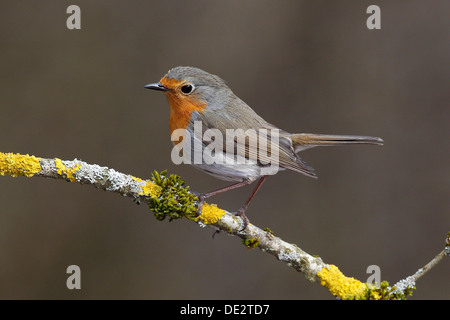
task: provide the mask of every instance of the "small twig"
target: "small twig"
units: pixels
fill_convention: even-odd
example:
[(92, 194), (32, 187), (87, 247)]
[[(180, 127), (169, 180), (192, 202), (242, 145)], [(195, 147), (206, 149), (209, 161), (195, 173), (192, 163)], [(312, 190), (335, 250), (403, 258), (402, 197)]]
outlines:
[(448, 256), (450, 251), (447, 249), (445, 249), (437, 255), (426, 265), (422, 268), (417, 271), (412, 277), (416, 283), (418, 279), (419, 279), (429, 271), (435, 266), (446, 256)]
[(444, 250), (437, 255), (426, 265), (422, 268), (420, 269), (412, 276), (414, 279), (416, 281), (429, 271), (439, 263), (444, 257), (449, 256), (450, 256), (450, 232), (448, 232), (445, 242), (445, 245)]
[(397, 282), (392, 288), (391, 294), (396, 295), (394, 294), (400, 295), (404, 297), (409, 294), (411, 294), (415, 287), (417, 280), (419, 279), (434, 267), (440, 262), (447, 256), (450, 256), (450, 231), (446, 237), (444, 249), (437, 255), (428, 263), (423, 267), (417, 270), (416, 273), (408, 277)]

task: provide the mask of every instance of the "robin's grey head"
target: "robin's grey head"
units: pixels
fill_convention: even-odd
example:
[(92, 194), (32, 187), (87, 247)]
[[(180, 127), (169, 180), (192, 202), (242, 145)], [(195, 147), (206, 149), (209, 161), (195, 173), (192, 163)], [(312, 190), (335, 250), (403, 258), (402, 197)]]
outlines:
[(225, 81), (220, 78), (219, 76), (211, 74), (205, 71), (198, 68), (186, 66), (181, 66), (171, 69), (165, 76), (165, 78), (170, 79), (181, 81), (188, 82), (196, 86), (207, 86), (211, 87), (220, 88), (226, 85)]
[(145, 88), (163, 91), (169, 96), (177, 97), (182, 100), (189, 98), (205, 103), (212, 108), (222, 105), (234, 97), (234, 95), (225, 82), (219, 76), (211, 74), (198, 68), (186, 66), (179, 66), (172, 69), (157, 83), (150, 84), (145, 86)]

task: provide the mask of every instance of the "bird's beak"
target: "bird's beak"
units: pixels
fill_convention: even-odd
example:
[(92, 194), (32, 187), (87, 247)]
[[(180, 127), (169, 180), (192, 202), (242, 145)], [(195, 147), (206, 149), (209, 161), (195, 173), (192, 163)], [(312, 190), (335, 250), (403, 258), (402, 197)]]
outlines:
[(171, 90), (167, 88), (160, 83), (150, 83), (152, 84), (148, 84), (144, 86), (144, 88), (156, 90), (161, 91), (167, 91)]

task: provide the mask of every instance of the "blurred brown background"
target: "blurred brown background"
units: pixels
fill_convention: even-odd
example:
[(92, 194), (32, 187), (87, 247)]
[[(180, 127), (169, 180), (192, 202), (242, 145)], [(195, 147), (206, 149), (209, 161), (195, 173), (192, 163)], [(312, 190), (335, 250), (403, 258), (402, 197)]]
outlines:
[[(81, 7), (82, 29), (74, 32), (66, 29), (66, 8), (74, 2), (54, 0), (52, 5), (40, 2), (7, 0), (0, 3), (0, 150), (68, 160), (77, 158), (147, 179), (155, 169), (180, 174), (195, 191), (209, 191), (227, 184), (187, 166), (174, 166), (170, 159), (171, 146), (168, 127), (168, 103), (162, 94), (143, 89), (144, 84), (157, 81), (172, 67), (183, 64), (199, 67), (224, 78), (235, 93), (269, 121), (288, 131), (381, 136), (386, 141), (383, 147), (363, 146), (316, 149), (303, 152), (303, 157), (320, 175), (317, 181), (298, 174), (283, 172), (268, 180), (246, 213), (255, 225), (272, 229), (276, 235), (337, 266), (347, 275), (365, 281), (369, 264), (381, 267), (381, 278), (392, 284), (421, 268), (443, 248), (444, 237), (450, 229), (449, 102), (449, 1), (131, 1), (75, 1)], [(202, 229), (187, 220), (158, 222), (145, 206), (137, 206), (129, 199), (89, 187), (49, 179), (0, 177), (0, 299), (334, 299), (327, 291), (258, 249), (248, 251), (237, 238), (221, 234), (212, 239), (213, 228)], [(420, 280), (412, 299), (450, 299), (450, 263), (447, 259)], [(214, 198), (221, 208), (236, 210), (252, 191), (250, 187)], [(81, 267), (82, 290), (72, 291), (66, 289), (66, 267), (73, 264)], [(381, 7), (381, 30), (366, 29), (366, 8), (372, 3)]]

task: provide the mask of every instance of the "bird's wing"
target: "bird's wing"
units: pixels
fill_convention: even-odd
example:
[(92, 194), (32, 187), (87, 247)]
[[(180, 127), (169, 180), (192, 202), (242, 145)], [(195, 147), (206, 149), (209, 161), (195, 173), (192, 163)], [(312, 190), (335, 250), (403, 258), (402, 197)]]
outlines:
[[(235, 112), (219, 112), (210, 110), (206, 110), (201, 113), (195, 112), (190, 121), (200, 120), (202, 123), (203, 134), (208, 129), (215, 129), (219, 130), (223, 138), (223, 151), (226, 152), (238, 153), (248, 159), (257, 161), (259, 165), (263, 166), (268, 165), (277, 165), (281, 168), (292, 170), (306, 175), (315, 178), (317, 177), (313, 169), (309, 166), (296, 154), (289, 136), (290, 134), (268, 123), (249, 108), (244, 114)], [(261, 148), (265, 145), (268, 148)]]

